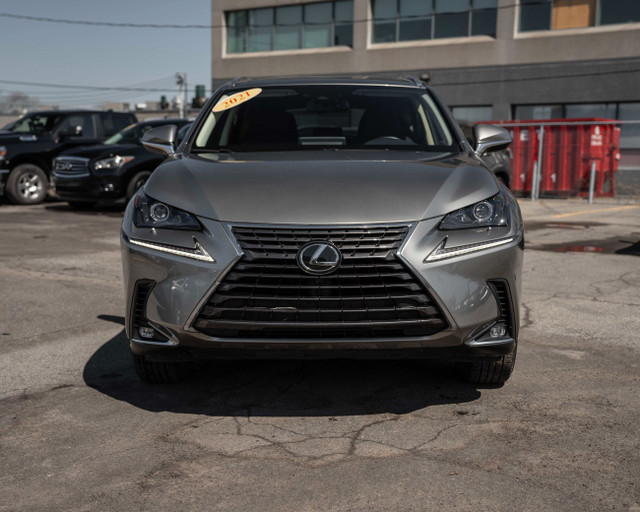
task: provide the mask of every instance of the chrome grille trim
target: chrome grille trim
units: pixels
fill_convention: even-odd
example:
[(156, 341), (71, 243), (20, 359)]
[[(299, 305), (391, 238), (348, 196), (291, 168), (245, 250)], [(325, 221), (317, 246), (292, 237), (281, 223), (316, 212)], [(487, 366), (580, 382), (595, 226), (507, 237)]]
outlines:
[(61, 156), (54, 159), (53, 168), (53, 173), (55, 177), (69, 178), (73, 178), (89, 176), (89, 158), (68, 156)]

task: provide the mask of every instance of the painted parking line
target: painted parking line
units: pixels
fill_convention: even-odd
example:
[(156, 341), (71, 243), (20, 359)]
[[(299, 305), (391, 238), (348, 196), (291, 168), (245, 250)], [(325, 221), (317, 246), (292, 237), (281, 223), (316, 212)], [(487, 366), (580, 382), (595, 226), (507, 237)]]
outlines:
[(585, 210), (574, 212), (561, 214), (557, 214), (552, 216), (554, 218), (559, 218), (575, 216), (590, 214), (620, 211), (629, 209), (633, 209), (640, 208), (640, 205), (630, 205), (628, 206), (624, 206), (620, 207), (603, 209), (593, 210)]

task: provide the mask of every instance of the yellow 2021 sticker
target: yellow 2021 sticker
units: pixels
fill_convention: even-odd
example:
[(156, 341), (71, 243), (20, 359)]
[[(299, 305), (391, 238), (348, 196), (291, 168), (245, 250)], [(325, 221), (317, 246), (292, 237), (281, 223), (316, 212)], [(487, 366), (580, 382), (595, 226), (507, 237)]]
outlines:
[(262, 92), (262, 88), (255, 88), (240, 92), (232, 95), (224, 99), (219, 101), (213, 108), (213, 112), (220, 112), (234, 107), (249, 100), (254, 98)]

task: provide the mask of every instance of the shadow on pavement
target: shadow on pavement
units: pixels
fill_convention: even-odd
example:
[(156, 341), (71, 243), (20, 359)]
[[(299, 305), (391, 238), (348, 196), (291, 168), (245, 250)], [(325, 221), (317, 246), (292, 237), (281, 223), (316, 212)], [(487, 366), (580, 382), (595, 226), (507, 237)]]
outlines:
[[(145, 410), (220, 416), (334, 416), (388, 413), (403, 414), (440, 404), (469, 402), (480, 398), (480, 390), (456, 380), (453, 368), (425, 362), (409, 361), (320, 360), (290, 361), (257, 360), (213, 362), (198, 372), (188, 381), (180, 384), (150, 385), (140, 382), (133, 371), (126, 335), (124, 329), (95, 352), (85, 365), (83, 376), (87, 385), (117, 400), (123, 401)], [(108, 318), (104, 320), (117, 321), (117, 317)]]

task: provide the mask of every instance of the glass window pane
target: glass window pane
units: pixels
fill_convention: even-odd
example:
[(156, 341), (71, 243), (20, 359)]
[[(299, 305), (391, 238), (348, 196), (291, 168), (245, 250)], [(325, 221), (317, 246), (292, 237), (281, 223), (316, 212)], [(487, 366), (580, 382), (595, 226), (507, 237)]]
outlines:
[(374, 22), (373, 29), (373, 43), (396, 42), (396, 25), (395, 21), (393, 22)]
[(395, 18), (397, 15), (397, 0), (374, 0), (373, 5), (373, 16), (376, 20), (380, 19), (384, 19)]
[(249, 11), (249, 21), (251, 26), (261, 27), (273, 25), (274, 19), (273, 12), (273, 8), (268, 8), (264, 9), (256, 9)]
[(305, 23), (330, 23), (332, 20), (332, 2), (322, 2), (324, 3), (308, 4), (304, 5), (304, 19)]
[(301, 29), (299, 25), (297, 26), (276, 26), (276, 36), (275, 49), (278, 50), (297, 49), (301, 48)]
[(334, 46), (353, 46), (353, 24), (336, 24), (334, 28)]
[(472, 0), (472, 5), (473, 9), (486, 9), (497, 8), (498, 4), (498, 0)]
[(302, 6), (287, 6), (277, 8), (275, 12), (276, 18), (276, 24), (281, 25), (294, 25), (298, 24), (302, 22)]
[(334, 3), (335, 14), (334, 15), (335, 21), (339, 22), (344, 21), (353, 21), (353, 0), (342, 0)]
[(435, 17), (435, 38), (463, 37), (468, 36), (469, 26), (468, 28), (469, 15), (467, 11), (462, 13), (451, 13), (437, 14)]
[(247, 23), (247, 11), (233, 11), (227, 13), (227, 27), (234, 27), (245, 26)]
[(550, 30), (551, 25), (551, 10), (552, 6), (551, 2), (541, 3), (545, 0), (521, 0), (522, 4), (520, 7), (520, 31)]
[(615, 119), (616, 113), (616, 105), (612, 103), (603, 103), (599, 104), (580, 104), (566, 105), (566, 118), (591, 118), (595, 117), (600, 118)]
[(562, 105), (518, 105), (515, 110), (515, 119), (522, 120), (558, 119), (563, 117), (562, 109)]
[(246, 28), (227, 28), (227, 53), (240, 53), (246, 51), (245, 44), (245, 40)]
[(248, 45), (248, 52), (261, 51), (268, 51), (272, 50), (272, 27), (266, 27), (264, 28), (261, 27), (257, 28), (249, 28)]
[(452, 107), (451, 110), (454, 117), (457, 121), (467, 121), (472, 122), (489, 121), (493, 120), (493, 108), (490, 106), (461, 106), (459, 107)]
[[(621, 135), (620, 148), (635, 148), (640, 149), (640, 124), (621, 125)], [(640, 103), (621, 103), (619, 106), (619, 120), (627, 120), (640, 121)]]
[(402, 41), (429, 39), (431, 38), (431, 18), (419, 18), (417, 19), (401, 20), (399, 24), (399, 40)]
[(439, 13), (454, 12), (462, 12), (470, 10), (470, 0), (435, 0), (435, 11)]
[(489, 35), (495, 37), (496, 35), (496, 31), (497, 9), (486, 9), (488, 10), (474, 11), (472, 13), (472, 35)]
[(431, 0), (400, 0), (400, 8), (399, 12), (400, 16), (423, 16), (428, 15), (432, 13)]
[(324, 47), (331, 46), (330, 36), (331, 38), (331, 25), (329, 24), (324, 25), (316, 24), (311, 25), (309, 24), (305, 24), (304, 33), (304, 47), (307, 48)]
[(600, 24), (614, 24), (640, 21), (640, 1), (636, 0), (600, 0)]

